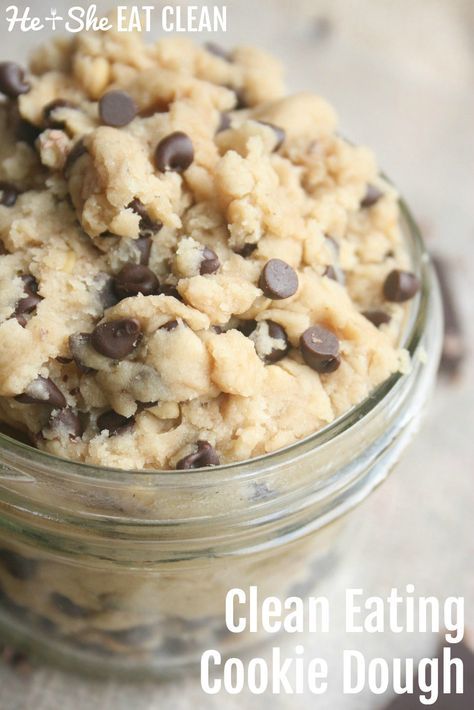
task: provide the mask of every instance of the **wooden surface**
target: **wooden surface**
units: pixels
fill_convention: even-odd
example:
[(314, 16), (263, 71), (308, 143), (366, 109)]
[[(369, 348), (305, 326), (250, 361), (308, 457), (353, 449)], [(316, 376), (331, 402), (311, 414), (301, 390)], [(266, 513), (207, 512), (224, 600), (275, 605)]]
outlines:
[[(228, 1), (231, 25), (225, 43), (260, 43), (288, 62), (291, 88), (312, 88), (333, 101), (341, 114), (344, 133), (377, 149), (381, 164), (408, 198), (432, 248), (450, 258), (459, 304), (471, 355), (461, 379), (455, 383), (440, 382), (428, 411), (423, 429), (393, 476), (367, 502), (357, 530), (355, 549), (345, 567), (322, 591), (337, 605), (343, 588), (359, 586), (376, 595), (386, 594), (391, 587), (414, 583), (419, 594), (466, 595), (466, 625), (474, 628), (473, 605), (474, 599), (472, 515), (474, 500), (472, 422), (474, 403), (472, 348), (474, 341), (474, 137), (474, 6), (470, 0), (253, 0)], [(91, 707), (103, 710), (166, 710), (256, 708), (315, 708), (315, 698), (204, 696), (196, 679), (188, 678), (178, 684), (127, 686), (116, 683), (91, 683), (44, 667), (24, 676), (0, 664), (0, 710), (80, 710)], [(433, 651), (437, 641), (429, 636), (384, 635), (360, 638), (358, 647), (368, 655), (425, 656)], [(367, 695), (343, 697), (337, 681), (316, 703), (319, 710), (369, 710), (382, 707), (386, 699)], [(309, 638), (304, 640), (308, 656), (322, 654), (334, 667), (341, 649), (354, 647), (336, 620), (331, 635), (321, 643)], [(2, 59), (22, 59), (27, 49), (40, 39), (37, 35), (8, 35), (1, 25)], [(33, 10), (50, 8), (43, 0), (28, 1)], [(54, 2), (59, 12), (73, 3)], [(97, 3), (102, 9), (114, 3)]]

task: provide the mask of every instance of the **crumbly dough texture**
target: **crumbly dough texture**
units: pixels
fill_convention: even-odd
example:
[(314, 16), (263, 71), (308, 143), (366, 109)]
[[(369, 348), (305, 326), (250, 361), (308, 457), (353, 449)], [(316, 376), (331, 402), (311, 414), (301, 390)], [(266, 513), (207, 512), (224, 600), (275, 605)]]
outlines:
[[(0, 181), (14, 184), (20, 193), (14, 206), (0, 205), (0, 317), (0, 417), (6, 424), (31, 433), (37, 446), (54, 454), (92, 464), (131, 469), (171, 469), (203, 440), (211, 443), (223, 463), (250, 458), (287, 446), (324, 426), (365, 398), (377, 385), (406, 364), (406, 356), (397, 346), (406, 310), (403, 304), (383, 302), (383, 282), (393, 268), (407, 268), (408, 260), (401, 235), (397, 194), (380, 176), (372, 151), (344, 140), (337, 131), (336, 113), (323, 99), (306, 92), (286, 97), (279, 64), (257, 48), (237, 48), (228, 61), (185, 39), (168, 39), (146, 46), (139, 36), (112, 32), (82, 35), (45, 46), (31, 59), (30, 91), (0, 107)], [(94, 353), (94, 365), (81, 369), (72, 358), (69, 336), (92, 332), (100, 322), (136, 318), (144, 335), (130, 355), (119, 361)], [(138, 199), (150, 220), (164, 225), (152, 235), (149, 265), (160, 281), (163, 293), (128, 297), (111, 306), (105, 295), (108, 282), (127, 264), (140, 262), (139, 237), (144, 236), (140, 214), (129, 206)], [(39, 376), (52, 379), (83, 423), (84, 433), (75, 439), (66, 428), (47, 426), (52, 407), (15, 400)], [(298, 347), (300, 335), (312, 325), (321, 325), (338, 335), (342, 363), (337, 370), (323, 375), (307, 366)], [(153, 157), (158, 142), (177, 130), (192, 138), (194, 161), (184, 172), (157, 170)], [(282, 301), (265, 297), (258, 283), (263, 266), (271, 258), (282, 259), (298, 273), (298, 292)], [(127, 92), (139, 107), (136, 119), (119, 129), (101, 124), (98, 100), (112, 88)], [(291, 348), (283, 358), (267, 365), (259, 354), (273, 350), (264, 327), (248, 338), (241, 325), (250, 320), (275, 322), (285, 329)], [(18, 301), (26, 296), (22, 274), (35, 277), (41, 301), (22, 323), (14, 316)], [(97, 417), (111, 409), (135, 423), (114, 435), (98, 430)], [(34, 145), (17, 139), (18, 114), (39, 129)], [(216, 253), (221, 267), (213, 273), (200, 273), (200, 256), (205, 246)], [(391, 321), (377, 329), (361, 312), (383, 306)], [(55, 99), (73, 103), (54, 109), (54, 127), (45, 127), (43, 108)], [(378, 187), (384, 194), (371, 208), (360, 208), (369, 184)], [(285, 130), (285, 140), (277, 151), (275, 130), (268, 123)], [(344, 274), (343, 284), (327, 274), (328, 265)], [(230, 115), (230, 127), (218, 131), (223, 112)], [(80, 140), (84, 150), (74, 159), (67, 157)], [(176, 320), (176, 328), (161, 327)]]

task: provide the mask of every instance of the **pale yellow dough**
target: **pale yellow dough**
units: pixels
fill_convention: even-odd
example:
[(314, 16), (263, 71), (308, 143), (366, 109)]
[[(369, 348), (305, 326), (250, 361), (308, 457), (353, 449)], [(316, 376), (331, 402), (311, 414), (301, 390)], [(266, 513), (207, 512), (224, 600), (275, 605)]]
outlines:
[[(31, 59), (31, 91), (18, 99), (20, 115), (43, 130), (34, 148), (14, 138), (13, 105), (0, 106), (0, 181), (14, 183), (21, 192), (14, 207), (0, 206), (0, 239), (6, 253), (0, 257), (0, 417), (5, 423), (34, 434), (37, 446), (57, 455), (89, 463), (130, 469), (171, 468), (201, 440), (210, 441), (223, 463), (250, 458), (286, 446), (318, 430), (364, 399), (381, 382), (406, 363), (398, 344), (406, 307), (383, 302), (382, 285), (390, 270), (409, 266), (401, 232), (397, 194), (380, 177), (374, 154), (339, 137), (335, 112), (322, 98), (306, 93), (286, 97), (278, 62), (257, 49), (238, 48), (229, 62), (184, 39), (168, 39), (146, 46), (139, 36), (111, 33), (85, 35), (45, 46)], [(101, 293), (107, 280), (127, 263), (139, 261), (140, 218), (128, 205), (139, 198), (151, 219), (164, 223), (154, 236), (149, 265), (163, 284), (176, 287), (183, 301), (169, 295), (135, 296), (105, 309)], [(120, 363), (98, 355), (94, 373), (82, 373), (75, 364), (56, 360), (70, 357), (69, 337), (116, 318), (137, 318), (145, 335), (137, 349)], [(52, 409), (44, 405), (24, 404), (13, 399), (40, 375), (51, 378), (86, 424), (82, 438), (72, 440), (67, 433), (42, 436)], [(331, 329), (341, 341), (341, 367), (322, 376), (305, 365), (298, 348), (300, 334), (312, 324)], [(246, 320), (272, 320), (284, 327), (293, 348), (277, 364), (265, 365), (256, 352), (256, 338), (246, 337), (237, 327)], [(158, 171), (152, 157), (159, 141), (174, 131), (183, 131), (192, 139), (195, 162), (183, 173)], [(263, 296), (258, 284), (263, 264), (277, 256), (298, 271), (299, 289), (291, 298), (273, 301)], [(97, 100), (111, 88), (128, 91), (141, 113), (124, 129), (100, 125)], [(14, 316), (16, 305), (24, 295), (21, 274), (34, 275), (42, 300), (23, 328)], [(136, 420), (133, 429), (110, 437), (96, 428), (97, 416), (109, 409)], [(44, 129), (43, 106), (56, 99), (72, 100), (80, 109), (58, 108), (54, 115), (65, 127)], [(204, 245), (214, 249), (222, 265), (215, 274), (199, 274), (199, 253)], [(360, 312), (382, 306), (391, 316), (391, 322), (378, 329)], [(359, 208), (369, 184), (377, 186), (385, 195), (370, 209)], [(68, 154), (80, 138), (87, 151), (63, 173)], [(344, 285), (324, 274), (328, 264), (345, 271)], [(260, 120), (283, 128), (287, 138), (277, 152), (275, 131)], [(230, 112), (231, 127), (217, 134), (222, 112)], [(158, 405), (139, 412), (137, 402), (158, 401)], [(245, 101), (246, 109), (235, 111), (236, 91)], [(238, 255), (247, 244), (257, 246), (249, 256)], [(169, 331), (159, 327), (175, 319), (179, 326)]]

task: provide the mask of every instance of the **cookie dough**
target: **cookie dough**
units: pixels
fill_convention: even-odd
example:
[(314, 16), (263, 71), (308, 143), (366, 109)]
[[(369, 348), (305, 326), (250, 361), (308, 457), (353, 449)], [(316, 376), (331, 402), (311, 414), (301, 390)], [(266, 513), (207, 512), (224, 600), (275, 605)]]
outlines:
[(396, 190), (382, 179), (371, 150), (348, 142), (338, 133), (336, 113), (325, 100), (308, 92), (286, 96), (279, 63), (258, 49), (241, 47), (225, 55), (182, 39), (167, 39), (146, 46), (139, 36), (110, 31), (51, 42), (33, 55), (28, 72), (11, 63), (0, 64), (0, 243), (0, 418), (6, 425), (29, 434), (34, 445), (56, 455), (93, 464), (130, 469), (187, 469), (251, 458), (284, 447), (320, 429), (361, 401), (392, 373), (407, 367), (407, 356), (398, 346), (409, 300), (418, 290), (401, 233)]

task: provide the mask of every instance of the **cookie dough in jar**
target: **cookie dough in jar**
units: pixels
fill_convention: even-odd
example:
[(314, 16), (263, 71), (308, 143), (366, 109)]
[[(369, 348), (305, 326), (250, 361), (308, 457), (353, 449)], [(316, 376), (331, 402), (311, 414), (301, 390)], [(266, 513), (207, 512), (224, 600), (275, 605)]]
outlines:
[(279, 62), (256, 48), (238, 48), (227, 54), (177, 38), (146, 45), (139, 36), (112, 32), (82, 34), (37, 50), (27, 71), (10, 61), (0, 64), (0, 287), (0, 460), (0, 623), (3, 632), (49, 656), (93, 669), (170, 673), (196, 661), (205, 649), (218, 646), (225, 654), (258, 639), (227, 633), (224, 622), (225, 593), (232, 587), (258, 586), (261, 596), (307, 594), (337, 560), (346, 513), (386, 476), (414, 430), (434, 377), (439, 352), (440, 318), (436, 283), (417, 228), (369, 149), (351, 143), (339, 135), (335, 110), (324, 100), (310, 93), (286, 95)]

